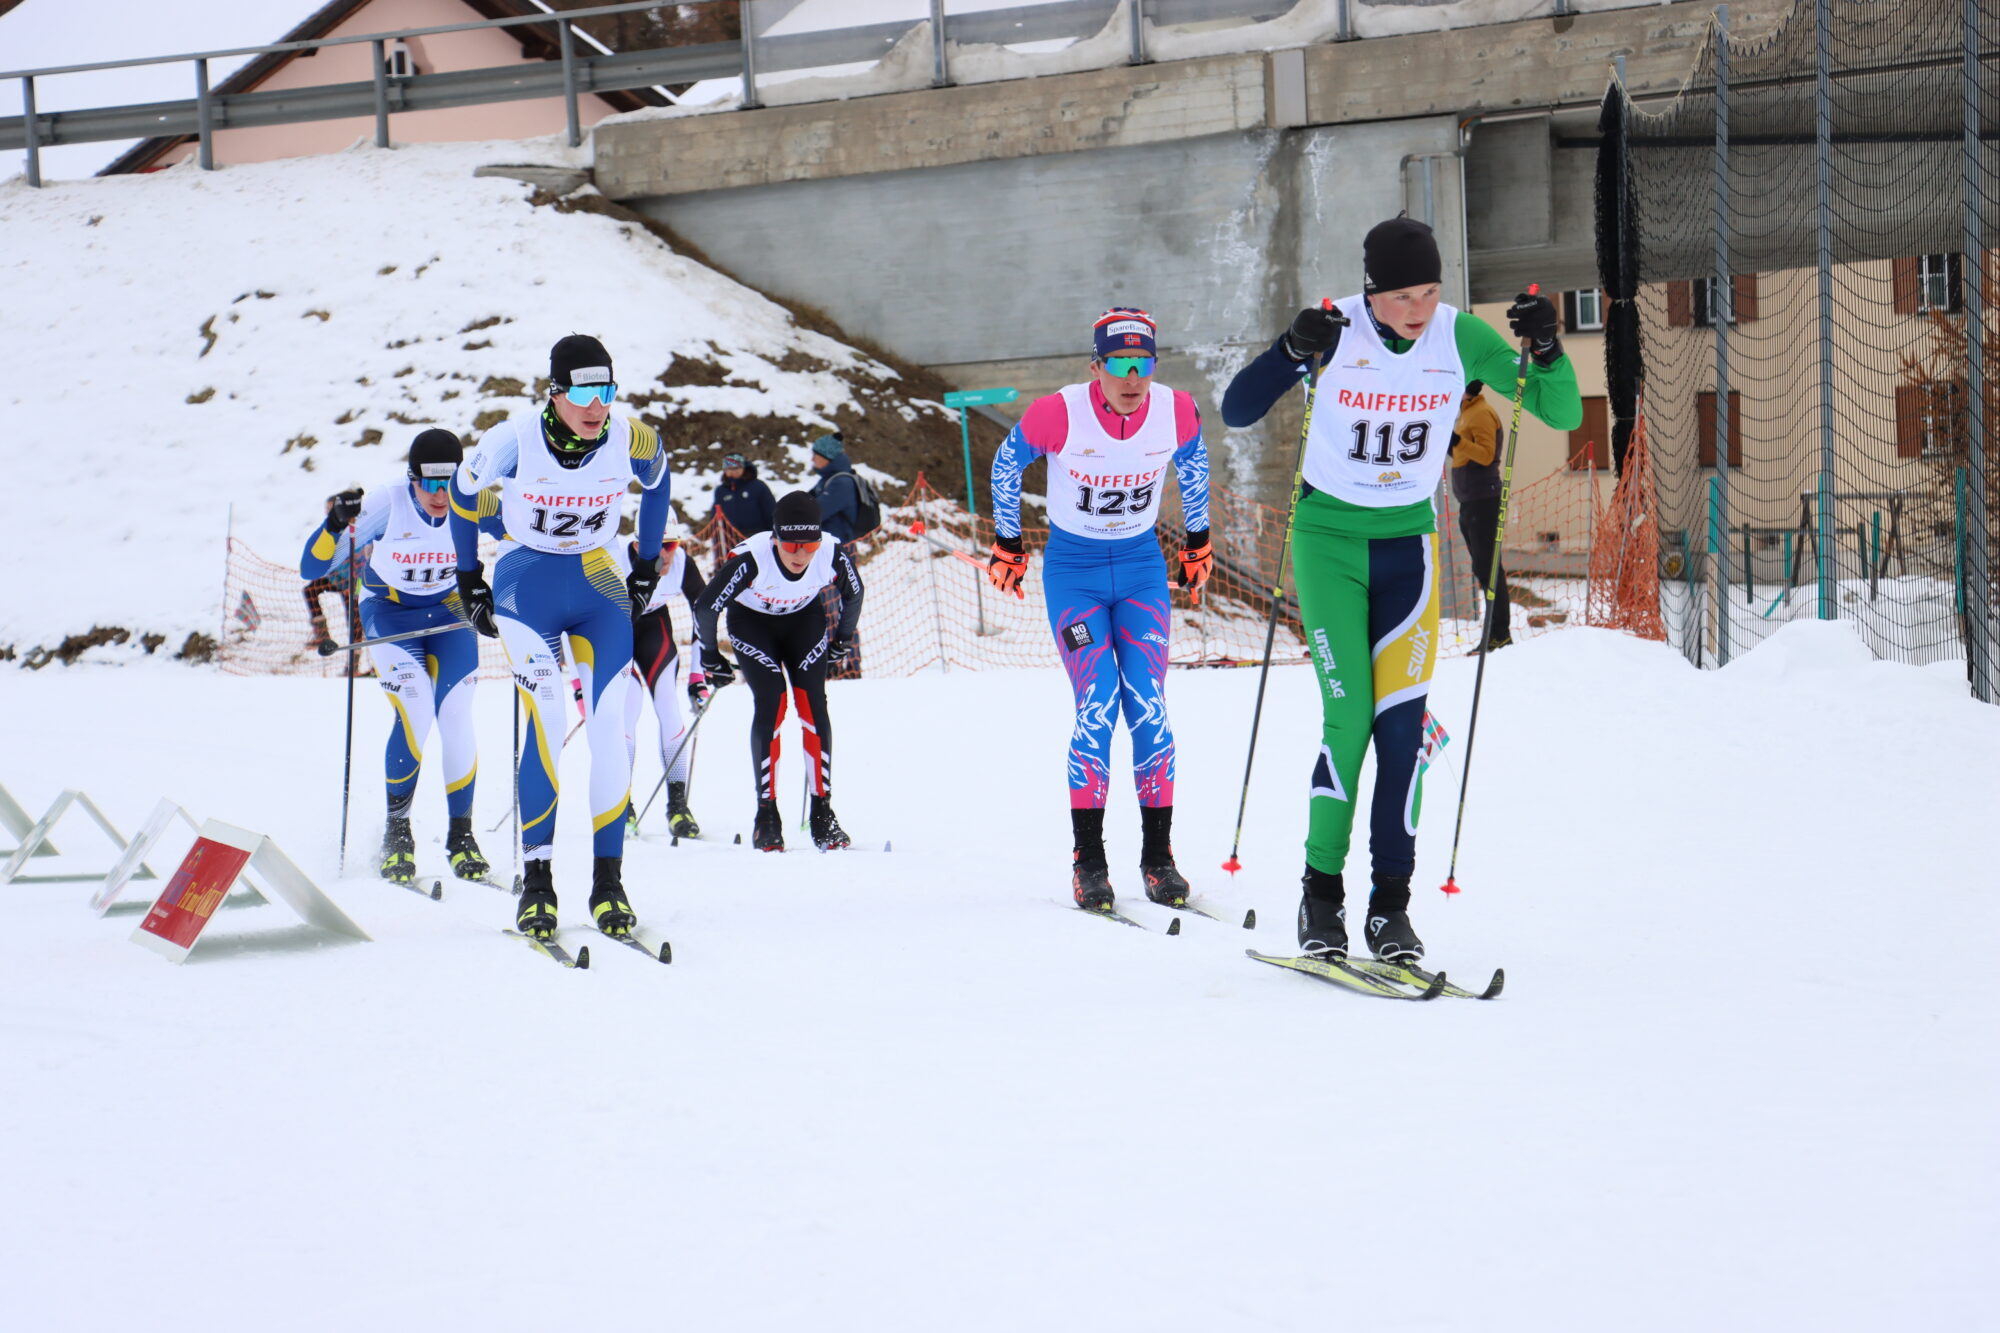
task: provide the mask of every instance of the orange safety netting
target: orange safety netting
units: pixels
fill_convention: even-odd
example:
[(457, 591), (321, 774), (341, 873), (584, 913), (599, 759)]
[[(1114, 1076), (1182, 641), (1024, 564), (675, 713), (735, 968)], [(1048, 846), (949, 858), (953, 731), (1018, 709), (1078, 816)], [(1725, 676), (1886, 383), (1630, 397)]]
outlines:
[[(861, 672), (870, 676), (904, 676), (941, 666), (980, 669), (1060, 665), (1038, 577), (1031, 566), (1024, 599), (1000, 595), (987, 583), (983, 569), (995, 534), (990, 518), (974, 518), (918, 475), (900, 505), (885, 506), (882, 529), (852, 544), (867, 589), (860, 627)], [(1642, 429), (1635, 438), (1628, 467), (1606, 504), (1598, 498), (1610, 481), (1587, 455), (1512, 491), (1503, 556), (1514, 606), (1512, 634), (1517, 639), (1584, 622), (1662, 639), (1658, 592), (1657, 533)], [(1262, 662), (1273, 589), (1285, 545), (1286, 511), (1211, 485), (1210, 514), (1216, 569), (1198, 605), (1174, 588), (1171, 663), (1184, 666), (1230, 666)], [(344, 568), (320, 583), (303, 585), (294, 568), (266, 561), (233, 537), (229, 543), (219, 663), (233, 674), (339, 676), (345, 672), (345, 655), (321, 657), (320, 641), (352, 642)], [(1446, 653), (1476, 648), (1482, 628), (1484, 571), (1476, 578), (1447, 492), (1439, 498), (1441, 637)], [(691, 533), (687, 546), (702, 575), (711, 575), (741, 535), (718, 513)], [(1297, 604), (1286, 571), (1272, 661), (1305, 661)], [(1156, 533), (1172, 567), (1185, 535), (1177, 497), (1167, 497)], [(504, 678), (507, 666), (496, 641), (481, 641), (481, 677)], [(679, 641), (691, 641), (691, 616), (675, 588), (670, 603)], [(1023, 525), (1023, 537), (1038, 565), (1048, 529)]]

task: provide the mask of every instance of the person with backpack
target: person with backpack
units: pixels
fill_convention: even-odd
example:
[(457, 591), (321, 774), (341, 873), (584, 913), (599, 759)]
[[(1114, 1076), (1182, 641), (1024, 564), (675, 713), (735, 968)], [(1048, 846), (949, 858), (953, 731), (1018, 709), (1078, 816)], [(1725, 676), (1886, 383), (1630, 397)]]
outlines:
[[(776, 500), (768, 484), (759, 477), (755, 466), (742, 455), (733, 453), (724, 457), (722, 475), (714, 495), (714, 512), (725, 520), (735, 532), (734, 540), (770, 529)], [(718, 562), (724, 557), (718, 552)]]
[(837, 431), (818, 437), (812, 444), (811, 462), (818, 475), (810, 492), (821, 506), (823, 530), (835, 541), (844, 544), (871, 535), (881, 524), (881, 505), (873, 486), (855, 472), (846, 452), (843, 435)]

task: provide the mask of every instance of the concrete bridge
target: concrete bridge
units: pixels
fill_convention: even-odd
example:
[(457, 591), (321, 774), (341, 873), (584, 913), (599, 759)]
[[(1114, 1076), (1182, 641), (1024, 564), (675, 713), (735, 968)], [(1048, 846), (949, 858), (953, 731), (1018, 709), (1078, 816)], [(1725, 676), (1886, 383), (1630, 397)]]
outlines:
[[(1011, 383), (1034, 395), (1081, 376), (1090, 321), (1111, 302), (1140, 304), (1160, 318), (1169, 382), (1195, 390), (1209, 416), (1231, 373), (1307, 301), (1357, 290), (1361, 233), (1401, 209), (1433, 222), (1445, 252), (1447, 300), (1506, 301), (1529, 280), (1553, 290), (1596, 286), (1591, 207), (1596, 108), (1618, 59), (1634, 94), (1672, 95), (1687, 75), (1714, 5), (1675, 3), (1498, 24), (714, 114), (655, 115), (595, 129), (596, 186), (606, 194), (662, 221), (744, 280), (781, 298), (821, 307), (847, 328), (968, 387)], [(1269, 499), (1286, 493), (1297, 415), (1246, 433), (1213, 429), (1218, 479)], [(1784, 0), (1752, 0), (1732, 6), (1731, 30), (1744, 36), (1774, 27)]]

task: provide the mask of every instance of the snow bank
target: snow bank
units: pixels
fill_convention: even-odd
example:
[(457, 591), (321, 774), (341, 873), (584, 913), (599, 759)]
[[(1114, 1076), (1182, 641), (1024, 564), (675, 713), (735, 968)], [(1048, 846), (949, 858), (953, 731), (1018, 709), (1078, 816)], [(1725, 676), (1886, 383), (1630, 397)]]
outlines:
[[(272, 559), (293, 559), (329, 492), (397, 475), (408, 439), (431, 422), (469, 436), (509, 412), (527, 409), (551, 342), (572, 330), (599, 334), (612, 352), (624, 396), (649, 395), (661, 408), (791, 419), (802, 428), (794, 475), (804, 475), (804, 443), (844, 408), (861, 410), (854, 383), (894, 381), (895, 371), (834, 340), (799, 328), (782, 306), (672, 251), (644, 229), (601, 215), (530, 206), (528, 185), (470, 174), (482, 163), (566, 163), (576, 156), (554, 141), (354, 149), (339, 156), (28, 187), (18, 178), (0, 185), (0, 340), (13, 364), (1, 397), (11, 482), (0, 495), (8, 594), (0, 603), (0, 645), (47, 643), (103, 624), (180, 640), (191, 631), (215, 633), (226, 528)], [(723, 449), (668, 431), (680, 500), (703, 514)], [(680, 358), (704, 359), (726, 370), (727, 384), (673, 383)]]

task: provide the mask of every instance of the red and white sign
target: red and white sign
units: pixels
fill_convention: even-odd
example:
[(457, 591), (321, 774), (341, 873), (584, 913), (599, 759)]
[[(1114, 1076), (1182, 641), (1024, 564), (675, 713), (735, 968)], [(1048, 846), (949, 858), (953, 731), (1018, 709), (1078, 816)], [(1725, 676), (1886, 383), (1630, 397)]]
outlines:
[(247, 846), (223, 833), (222, 839), (211, 836), (213, 821), (209, 821), (136, 931), (133, 938), (176, 962), (183, 961), (251, 858), (258, 838)]
[(271, 893), (308, 923), (333, 933), (364, 941), (370, 938), (289, 860), (269, 837), (211, 819), (204, 822), (191, 849), (131, 938), (174, 962), (184, 962), (236, 880), (248, 868)]

